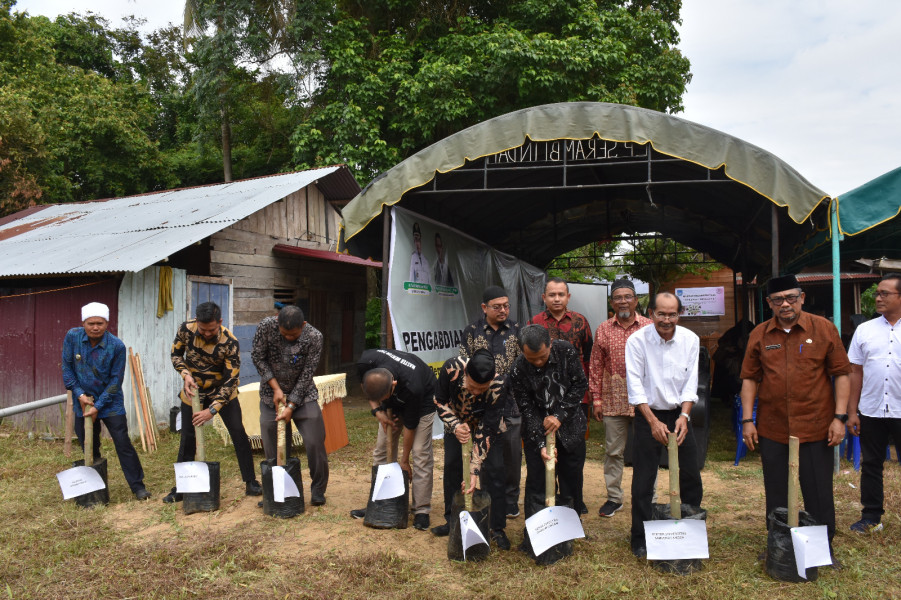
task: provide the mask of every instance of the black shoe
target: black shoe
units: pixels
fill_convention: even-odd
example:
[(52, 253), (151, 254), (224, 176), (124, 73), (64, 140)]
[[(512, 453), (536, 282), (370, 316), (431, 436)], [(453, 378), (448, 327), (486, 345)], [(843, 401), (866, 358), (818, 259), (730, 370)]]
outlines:
[(183, 497), (182, 493), (177, 493), (175, 488), (173, 487), (168, 495), (167, 495), (161, 500), (165, 503), (173, 503), (182, 501)]
[(315, 495), (311, 495), (311, 506), (321, 506), (326, 504), (326, 500), (324, 495), (317, 495), (313, 494)]
[(520, 512), (517, 506), (512, 508), (508, 508), (507, 511), (506, 518), (516, 518), (520, 516)]
[(632, 550), (633, 555), (640, 559), (643, 559), (647, 557), (647, 551), (646, 546), (643, 545), (639, 546), (633, 546), (631, 550)]
[(609, 518), (613, 517), (614, 514), (622, 508), (622, 503), (618, 503), (607, 500), (600, 508), (598, 513), (600, 517)]
[(445, 537), (449, 535), (450, 527), (450, 523), (445, 523), (445, 524), (434, 527), (431, 529), (431, 533), (437, 537)]
[(264, 501), (260, 500), (257, 505), (259, 508), (263, 508), (264, 506)]
[(137, 499), (141, 501), (149, 499), (151, 497), (151, 493), (143, 487), (142, 487), (135, 491), (134, 490), (134, 494)]
[(248, 496), (262, 496), (262, 489), (261, 485), (258, 481), (254, 480), (246, 483), (246, 487), (245, 494)]
[(579, 514), (582, 515), (588, 514), (588, 510), (586, 505), (583, 502), (578, 510)]
[(363, 509), (355, 509), (350, 511), (350, 515), (355, 519), (361, 519), (365, 518), (366, 514), (366, 510), (365, 508)]
[(495, 543), (499, 550), (503, 550), (505, 551), (510, 550), (511, 546), (510, 542), (506, 535), (504, 530), (492, 530), (490, 533), (490, 539)]
[(414, 517), (413, 527), (418, 530), (425, 531), (429, 529), (430, 519), (428, 514), (415, 514)]

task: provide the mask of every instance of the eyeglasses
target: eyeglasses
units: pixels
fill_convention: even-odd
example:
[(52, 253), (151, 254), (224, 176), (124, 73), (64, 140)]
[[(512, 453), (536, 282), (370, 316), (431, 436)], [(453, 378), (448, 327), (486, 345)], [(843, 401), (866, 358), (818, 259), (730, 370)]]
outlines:
[(897, 292), (876, 291), (875, 296), (879, 298), (886, 298), (886, 297), (899, 294), (899, 292), (898, 292)]
[(496, 312), (509, 311), (510, 307), (509, 303), (505, 304), (486, 305), (490, 308)]
[(624, 302), (631, 302), (636, 297), (633, 295), (622, 295), (624, 296), (613, 297), (611, 298), (613, 303)]
[(670, 321), (678, 319), (680, 313), (665, 313), (655, 312), (655, 315), (660, 319), (665, 321), (668, 320)]
[(792, 304), (796, 303), (801, 296), (798, 294), (789, 294), (791, 295), (779, 296), (773, 296), (769, 297), (769, 301), (773, 304), (778, 306), (783, 304), (785, 302)]

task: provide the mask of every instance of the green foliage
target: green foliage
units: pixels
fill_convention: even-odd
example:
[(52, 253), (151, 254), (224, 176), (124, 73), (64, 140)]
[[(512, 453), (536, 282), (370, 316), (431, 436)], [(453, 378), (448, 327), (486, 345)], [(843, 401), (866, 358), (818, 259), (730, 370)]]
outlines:
[(717, 263), (705, 262), (705, 255), (670, 239), (655, 236), (638, 240), (624, 259), (628, 265), (627, 270), (634, 277), (646, 282), (650, 285), (650, 292), (655, 293), (665, 283), (671, 282), (686, 274), (704, 275), (706, 279), (713, 272), (723, 267)]
[(314, 95), (306, 117), (294, 132), (295, 156), (301, 167), (343, 162), (354, 168), (361, 184), (427, 145), (473, 124), (510, 111), (549, 102), (588, 100), (631, 104), (663, 111), (681, 110), (681, 97), (690, 78), (688, 61), (677, 49), (678, 2), (650, 2), (638, 7), (632, 2), (598, 2), (594, 0), (536, 0), (448, 3), (429, 1), (376, 0), (366, 3), (341, 1), (328, 35), (321, 39), (322, 63), (316, 77), (322, 84)]
[(367, 300), (365, 314), (365, 333), (366, 349), (381, 347), (381, 299), (377, 297), (372, 297)]
[(869, 317), (876, 313), (875, 298), (876, 298), (875, 294), (879, 283), (875, 283), (861, 293), (860, 304), (861, 309), (861, 314), (865, 315)]
[(612, 259), (609, 255), (616, 254), (619, 244), (615, 242), (594, 242), (587, 245), (565, 253), (553, 260), (547, 269), (548, 277), (560, 277), (569, 282), (595, 282), (604, 280), (612, 281), (621, 269), (616, 259)]

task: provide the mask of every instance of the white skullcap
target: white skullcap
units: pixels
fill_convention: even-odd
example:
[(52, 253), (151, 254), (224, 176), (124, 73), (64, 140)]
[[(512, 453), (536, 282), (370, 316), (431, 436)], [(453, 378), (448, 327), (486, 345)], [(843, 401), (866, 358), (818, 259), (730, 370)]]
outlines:
[(92, 302), (82, 307), (81, 311), (82, 317), (82, 322), (83, 322), (92, 317), (100, 317), (108, 321), (109, 321), (109, 308), (104, 304), (96, 302)]

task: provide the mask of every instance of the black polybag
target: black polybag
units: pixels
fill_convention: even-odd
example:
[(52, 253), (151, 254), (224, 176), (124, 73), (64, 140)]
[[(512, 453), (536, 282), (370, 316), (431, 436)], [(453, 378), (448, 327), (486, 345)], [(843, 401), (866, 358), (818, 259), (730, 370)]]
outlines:
[[(463, 493), (459, 491), (454, 494), (449, 524), (450, 528), (448, 540), (447, 554), (449, 559), (460, 561), (464, 560), (459, 514), (465, 510), (465, 499)], [(473, 491), (472, 502), (472, 509), (469, 514), (479, 528), (486, 541), (490, 539), (490, 524), (491, 496), (484, 490), (477, 489)], [(488, 544), (480, 543), (467, 548), (465, 561), (478, 561), (486, 559), (491, 552)]]
[(393, 528), (402, 529), (407, 528), (410, 502), (409, 498), (410, 480), (408, 472), (402, 470), (404, 483), (404, 493), (398, 497), (375, 501), (371, 500), (377, 476), (378, 466), (372, 466), (371, 482), (364, 522), (366, 526), (378, 529), (389, 529)]
[(185, 514), (190, 514), (198, 512), (211, 512), (219, 509), (220, 503), (220, 463), (216, 462), (206, 462), (209, 469), (209, 477), (210, 489), (208, 492), (188, 493), (183, 493), (183, 510)]
[[(685, 575), (700, 571), (703, 567), (702, 558), (686, 559), (654, 560), (649, 561), (654, 568), (662, 572)], [(707, 520), (707, 511), (699, 507), (682, 504), (680, 520)], [(668, 520), (672, 519), (670, 504), (653, 504), (652, 509), (652, 520)]]
[(282, 503), (274, 501), (273, 476), (273, 469), (277, 461), (273, 459), (264, 460), (260, 464), (263, 493), (263, 511), (265, 515), (281, 518), (290, 518), (302, 514), (305, 510), (305, 504), (303, 496), (303, 484), (300, 460), (296, 457), (290, 457), (283, 467), (294, 482), (300, 493), (300, 497), (286, 497)]
[[(108, 471), (106, 458), (100, 458), (94, 460), (92, 467), (101, 477), (105, 486), (103, 489), (76, 496), (74, 499), (77, 505), (83, 508), (89, 508), (98, 505), (109, 505)], [(85, 462), (82, 458), (82, 460), (73, 461), (73, 467), (84, 466)]]
[[(801, 578), (798, 574), (791, 535), (791, 529), (788, 525), (788, 510), (784, 506), (774, 509), (768, 516), (768, 532), (765, 570), (772, 578), (780, 581), (793, 582), (814, 581), (818, 580), (818, 567), (811, 567), (806, 570), (807, 579)], [(799, 510), (799, 526), (814, 526), (819, 524), (810, 514)]]
[[(524, 541), (520, 548), (524, 551), (539, 565), (546, 566), (551, 565), (573, 554), (574, 548), (574, 540), (568, 540), (552, 546), (540, 554), (536, 556), (532, 547), (527, 528), (524, 530)], [(524, 497), (524, 508), (525, 520), (546, 508), (544, 495), (526, 493)], [(558, 495), (555, 500), (555, 505), (573, 508), (574, 503), (572, 498)]]

